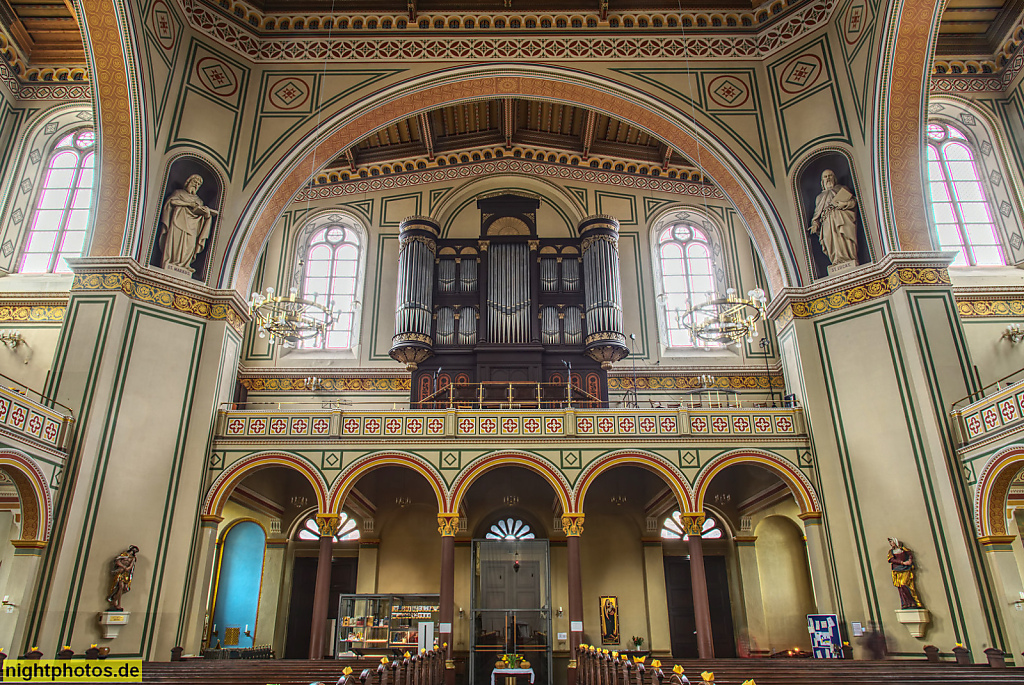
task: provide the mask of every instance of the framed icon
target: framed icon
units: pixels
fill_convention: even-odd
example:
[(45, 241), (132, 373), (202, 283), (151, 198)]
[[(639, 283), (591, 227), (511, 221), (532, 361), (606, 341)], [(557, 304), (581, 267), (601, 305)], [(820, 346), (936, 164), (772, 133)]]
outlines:
[(600, 601), (601, 635), (602, 637), (602, 645), (619, 644), (620, 640), (619, 629), (619, 623), (617, 599), (615, 596), (601, 596)]

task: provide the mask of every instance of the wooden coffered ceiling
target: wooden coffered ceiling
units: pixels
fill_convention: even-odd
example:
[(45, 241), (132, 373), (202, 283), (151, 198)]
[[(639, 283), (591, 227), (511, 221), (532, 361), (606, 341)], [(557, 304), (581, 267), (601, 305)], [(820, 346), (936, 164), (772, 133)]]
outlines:
[(0, 18), (30, 66), (85, 66), (85, 56), (81, 34), (70, 0), (0, 0)]
[(426, 13), (494, 13), (553, 12), (578, 13), (603, 11), (608, 12), (677, 12), (681, 10), (704, 9), (723, 10), (728, 9), (749, 10), (762, 4), (759, 0), (682, 0), (682, 4), (677, 0), (526, 0), (244, 0), (247, 4), (266, 13), (330, 12), (333, 6), (335, 13), (353, 13), (402, 14), (407, 12)]
[(580, 107), (548, 102), (504, 98), (497, 100), (473, 102), (447, 106), (401, 120), (363, 139), (337, 157), (330, 167), (355, 169), (365, 166), (412, 159), (431, 159), (456, 152), (497, 147), (563, 152), (585, 160), (596, 158), (638, 163), (665, 168), (671, 166), (692, 169), (693, 165), (646, 132), (626, 122)]
[(949, 0), (942, 14), (935, 54), (939, 58), (956, 58), (971, 57), (990, 58), (998, 53), (1024, 12), (1024, 0)]

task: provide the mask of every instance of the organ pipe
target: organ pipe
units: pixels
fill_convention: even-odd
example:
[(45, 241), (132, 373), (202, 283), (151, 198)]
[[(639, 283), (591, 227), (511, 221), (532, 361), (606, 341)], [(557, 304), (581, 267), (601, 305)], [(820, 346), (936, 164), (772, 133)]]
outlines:
[(407, 369), (415, 370), (417, 365), (434, 354), (431, 335), (433, 286), (436, 243), (440, 230), (439, 225), (427, 217), (410, 217), (401, 222), (399, 238), (398, 283), (396, 301), (395, 333), (389, 355), (396, 360), (406, 364)]
[(605, 215), (594, 215), (581, 221), (578, 227), (583, 258), (583, 278), (586, 324), (585, 353), (600, 363), (604, 369), (610, 369), (613, 363), (627, 356), (628, 352), (623, 331), (621, 284), (617, 241), (619, 225), (615, 218)]
[(492, 243), (488, 252), (488, 335), (491, 343), (512, 344), (529, 342), (530, 330), (530, 297), (529, 246), (525, 243)]

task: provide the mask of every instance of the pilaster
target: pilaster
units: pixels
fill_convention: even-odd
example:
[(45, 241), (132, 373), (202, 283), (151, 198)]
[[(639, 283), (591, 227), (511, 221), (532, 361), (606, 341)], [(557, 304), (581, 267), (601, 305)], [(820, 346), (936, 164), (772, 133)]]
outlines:
[[(150, 659), (164, 659), (174, 646), (200, 631), (187, 618), (197, 612), (188, 607), (203, 547), (199, 511), (205, 489), (211, 432), (219, 403), (231, 400), (246, 306), (235, 292), (219, 291), (142, 266), (126, 257), (72, 259), (76, 273), (46, 392), (74, 409), (78, 425), (55, 510), (55, 524), (50, 546), (40, 567), (40, 590), (31, 611), (23, 647), (38, 644), (46, 654), (67, 645), (80, 652), (93, 643), (111, 647), (111, 656), (128, 655)], [(132, 619), (115, 640), (103, 639), (95, 616), (106, 608), (105, 590), (110, 584), (112, 559), (130, 544), (140, 548), (131, 589), (122, 600)], [(179, 555), (170, 550), (192, 550)]]

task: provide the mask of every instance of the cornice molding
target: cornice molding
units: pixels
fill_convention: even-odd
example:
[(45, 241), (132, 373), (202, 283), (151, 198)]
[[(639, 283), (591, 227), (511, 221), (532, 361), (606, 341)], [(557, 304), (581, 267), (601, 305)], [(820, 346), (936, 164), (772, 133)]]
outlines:
[(223, 320), (241, 336), (249, 317), (247, 304), (236, 291), (214, 289), (196, 281), (188, 282), (140, 265), (134, 259), (118, 256), (114, 257), (86, 257), (67, 260), (75, 272), (72, 288), (72, 296), (77, 292), (90, 291), (121, 292), (132, 299), (212, 321)]
[(476, 179), (492, 173), (518, 173), (549, 178), (561, 181), (582, 182), (720, 200), (726, 199), (721, 189), (716, 186), (694, 181), (684, 181), (663, 176), (644, 175), (598, 169), (587, 166), (576, 166), (510, 157), (502, 158), (386, 175), (374, 176), (307, 187), (296, 194), (293, 203), (305, 203), (309, 201), (356, 195), (398, 188), (413, 187), (425, 184), (449, 182), (459, 179)]
[(0, 23), (0, 78), (18, 99), (59, 100), (91, 100), (91, 91), (87, 69), (80, 65), (36, 67), (29, 67), (15, 44)]
[(956, 254), (949, 252), (898, 252), (885, 255), (879, 262), (861, 266), (842, 275), (820, 280), (809, 286), (797, 288), (786, 288), (773, 299), (768, 307), (768, 314), (781, 329), (795, 319), (807, 319), (833, 313), (884, 297), (906, 286), (933, 286), (952, 287), (947, 268)]
[[(624, 58), (646, 60), (762, 58), (788, 46), (829, 22), (837, 0), (793, 0), (789, 7), (778, 5), (778, 11), (764, 7), (745, 12), (612, 13), (603, 22), (596, 13), (501, 13), (476, 16), (470, 13), (425, 15), (410, 22), (406, 14), (338, 14), (266, 15), (243, 2), (213, 3), (203, 0), (179, 0), (190, 27), (255, 62), (344, 60), (371, 61), (433, 60), (570, 59), (611, 60)], [(571, 26), (575, 17), (583, 21), (582, 27)], [(488, 28), (481, 28), (481, 18), (488, 20)], [(657, 18), (663, 26), (654, 26)]]

